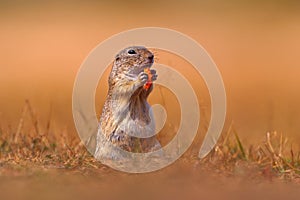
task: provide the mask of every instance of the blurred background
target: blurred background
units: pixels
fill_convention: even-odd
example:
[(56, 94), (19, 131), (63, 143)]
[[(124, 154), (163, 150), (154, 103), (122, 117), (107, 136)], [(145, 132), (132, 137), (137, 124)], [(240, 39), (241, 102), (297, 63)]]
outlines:
[[(300, 139), (300, 108), (299, 104), (300, 98), (300, 62), (299, 58), (300, 46), (300, 3), (296, 0), (282, 1), (284, 0), (246, 1), (230, 0), (225, 2), (216, 0), (208, 1), (189, 0), (185, 1), (132, 0), (126, 1), (117, 0), (105, 1), (0, 1), (0, 126), (6, 128), (16, 129), (24, 105), (25, 99), (29, 99), (42, 123), (46, 123), (50, 115), (53, 122), (51, 126), (52, 130), (66, 130), (75, 132), (71, 110), (71, 99), (73, 83), (82, 62), (95, 46), (112, 35), (133, 28), (149, 26), (165, 27), (179, 31), (193, 38), (206, 49), (219, 68), (224, 80), (228, 101), (228, 114), (225, 128), (233, 121), (236, 128), (242, 140), (251, 143), (262, 139), (267, 131), (277, 130), (294, 139)], [(177, 63), (179, 69), (186, 69)], [(99, 110), (103, 102), (99, 102)]]

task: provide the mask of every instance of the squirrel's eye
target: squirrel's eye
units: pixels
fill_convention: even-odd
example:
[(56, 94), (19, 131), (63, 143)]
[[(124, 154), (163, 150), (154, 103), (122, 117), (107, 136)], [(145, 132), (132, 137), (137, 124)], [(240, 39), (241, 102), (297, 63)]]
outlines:
[(134, 50), (130, 49), (129, 51), (128, 49), (128, 54), (136, 54), (136, 52)]

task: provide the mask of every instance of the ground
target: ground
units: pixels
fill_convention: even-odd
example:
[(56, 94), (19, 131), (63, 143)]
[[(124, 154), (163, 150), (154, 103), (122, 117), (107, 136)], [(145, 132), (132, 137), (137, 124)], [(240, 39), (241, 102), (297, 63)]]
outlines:
[[(265, 141), (255, 147), (247, 147), (243, 145), (233, 126), (226, 133), (208, 156), (200, 160), (197, 156), (197, 151), (190, 149), (178, 160), (169, 166), (158, 171), (144, 174), (130, 174), (113, 170), (97, 161), (89, 154), (77, 136), (63, 135), (58, 134), (56, 136), (39, 133), (25, 133), (21, 130), (18, 134), (2, 131), (0, 137), (0, 182), (1, 196), (7, 199), (79, 199), (85, 198), (134, 199), (148, 198), (153, 199), (180, 199), (189, 197), (191, 199), (207, 198), (214, 199), (244, 199), (265, 198), (280, 199), (284, 198), (297, 199), (300, 178), (299, 171), (299, 152), (294, 152), (290, 149), (286, 152), (286, 140), (282, 135), (275, 133), (267, 133)], [(35, 119), (32, 119), (32, 131), (34, 132)]]

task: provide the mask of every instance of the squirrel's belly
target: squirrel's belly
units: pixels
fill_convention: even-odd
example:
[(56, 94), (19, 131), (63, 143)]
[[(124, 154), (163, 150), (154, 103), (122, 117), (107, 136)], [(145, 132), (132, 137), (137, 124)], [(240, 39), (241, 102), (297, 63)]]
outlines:
[(147, 138), (155, 135), (155, 123), (153, 119), (153, 117), (147, 125), (145, 122), (138, 119), (134, 119), (134, 120), (129, 116), (128, 116), (120, 123), (117, 129), (117, 130), (121, 130), (125, 132), (127, 135), (139, 138)]
[[(140, 152), (138, 153), (155, 151), (161, 148), (159, 141), (155, 137), (155, 123), (152, 110), (149, 104), (148, 113), (142, 113), (147, 115), (151, 120), (144, 121), (145, 117), (137, 117), (134, 119), (131, 117), (130, 112), (123, 112), (123, 116), (126, 116), (116, 125), (116, 129), (112, 132), (105, 133), (106, 129), (104, 128), (103, 132), (99, 128), (98, 135), (97, 149), (95, 153), (96, 158), (119, 159), (126, 156), (122, 153), (121, 149), (126, 151), (133, 152)], [(100, 137), (103, 134), (109, 137)], [(112, 146), (120, 147), (122, 149), (115, 148)]]
[[(131, 116), (129, 112), (128, 111), (126, 115), (124, 118), (118, 125), (117, 131), (118, 130), (122, 131), (125, 133), (130, 136), (131, 136), (139, 138), (147, 138), (155, 135), (155, 123), (152, 110), (149, 104), (145, 105), (148, 107), (148, 113), (141, 113), (140, 117), (136, 117), (134, 120)], [(144, 116), (147, 115), (150, 119), (149, 121), (143, 120), (147, 117)]]

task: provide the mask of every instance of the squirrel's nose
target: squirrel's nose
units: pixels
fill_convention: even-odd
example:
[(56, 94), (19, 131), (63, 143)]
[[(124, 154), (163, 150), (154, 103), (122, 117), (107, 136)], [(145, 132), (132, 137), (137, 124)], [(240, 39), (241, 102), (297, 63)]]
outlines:
[(148, 55), (148, 59), (150, 59), (152, 61), (154, 57), (154, 55), (150, 55), (149, 57)]

